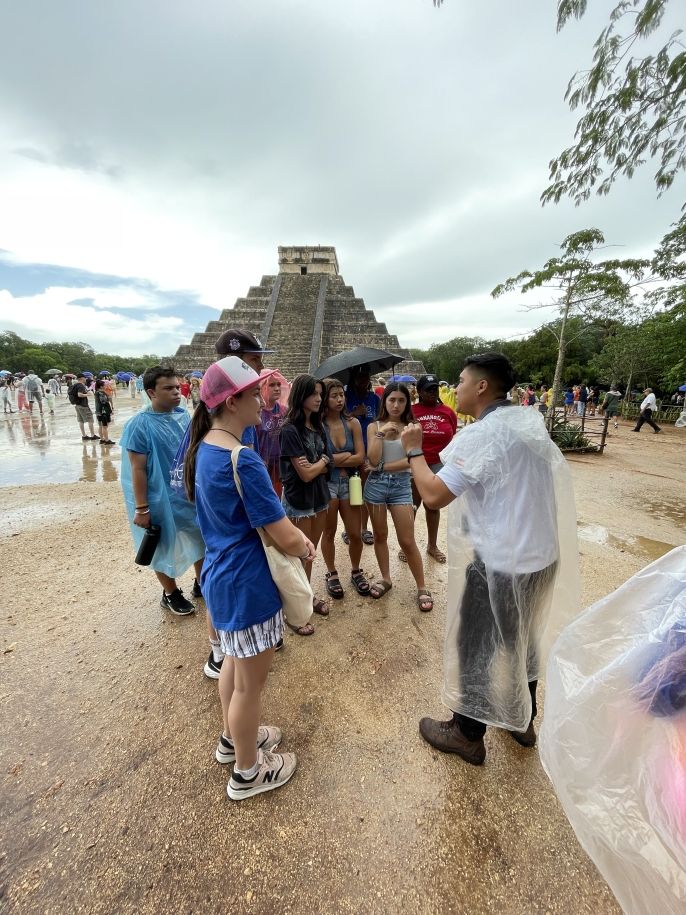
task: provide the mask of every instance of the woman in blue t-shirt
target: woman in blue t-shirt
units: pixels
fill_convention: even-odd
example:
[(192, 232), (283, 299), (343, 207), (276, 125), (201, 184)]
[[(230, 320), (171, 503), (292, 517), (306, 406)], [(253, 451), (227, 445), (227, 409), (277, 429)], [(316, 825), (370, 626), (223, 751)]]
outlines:
[(297, 764), (294, 754), (272, 752), (283, 738), (280, 729), (259, 725), (261, 695), (284, 624), (280, 595), (272, 579), (260, 537), (254, 528), (263, 527), (281, 551), (311, 563), (316, 553), (313, 544), (287, 518), (272, 487), (263, 460), (248, 447), (240, 450), (237, 468), (244, 497), (239, 495), (234, 477), (231, 450), (240, 446), (245, 429), (259, 423), (261, 403), (259, 391), (260, 377), (238, 357), (223, 357), (209, 368), (201, 385), (201, 401), (193, 416), (190, 441), (184, 468), (187, 496), (196, 503), (198, 522), (206, 547), (200, 585), (225, 655), (218, 681), (224, 727), (214, 756), (221, 763), (236, 763), (227, 787), (228, 796), (237, 800), (281, 786), (291, 777)]

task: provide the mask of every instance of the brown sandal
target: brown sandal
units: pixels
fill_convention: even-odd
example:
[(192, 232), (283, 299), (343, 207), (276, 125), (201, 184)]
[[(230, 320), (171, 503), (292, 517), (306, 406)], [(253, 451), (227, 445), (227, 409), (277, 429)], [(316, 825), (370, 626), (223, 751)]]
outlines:
[(432, 548), (427, 547), (427, 555), (431, 556), (434, 560), (440, 564), (446, 563), (446, 556), (438, 547)]
[(330, 611), (328, 606), (325, 602), (320, 599), (313, 597), (313, 612), (324, 617), (328, 616)]
[(294, 626), (284, 619), (287, 626), (296, 634), (302, 636), (309, 636), (314, 634), (315, 630), (313, 625), (309, 622), (299, 627)]
[(417, 596), (418, 607), (421, 612), (429, 612), (433, 610), (434, 603), (433, 602), (433, 598), (429, 590), (425, 589), (418, 589)]
[(370, 594), (373, 599), (379, 599), (392, 589), (392, 584), (382, 579), (371, 585)]

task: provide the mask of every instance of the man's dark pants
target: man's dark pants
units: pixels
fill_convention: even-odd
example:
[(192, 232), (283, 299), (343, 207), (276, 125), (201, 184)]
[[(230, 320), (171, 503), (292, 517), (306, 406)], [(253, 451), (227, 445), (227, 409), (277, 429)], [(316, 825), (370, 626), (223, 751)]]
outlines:
[(647, 424), (652, 427), (655, 432), (661, 431), (659, 427), (652, 418), (652, 409), (647, 408), (640, 413), (635, 429), (632, 431), (640, 431), (643, 425)]
[[(557, 563), (535, 572), (515, 576), (494, 572), (487, 575), (483, 561), (477, 556), (466, 569), (465, 584), (460, 611), (460, 624), (457, 637), (459, 668), (463, 694), (469, 694), (474, 683), (487, 678), (487, 670), (500, 650), (513, 652), (522, 638), (527, 641), (527, 667), (529, 671), (536, 669), (536, 639), (540, 614), (554, 580)], [(487, 727), (484, 723), (455, 712), (454, 717), (466, 739), (478, 740), (484, 736)], [(532, 706), (531, 721), (535, 718), (537, 711), (536, 699), (537, 679), (529, 681)], [(518, 672), (514, 663), (511, 667), (512, 691), (521, 689)], [(498, 619), (494, 614), (491, 605), (491, 587), (498, 598)]]

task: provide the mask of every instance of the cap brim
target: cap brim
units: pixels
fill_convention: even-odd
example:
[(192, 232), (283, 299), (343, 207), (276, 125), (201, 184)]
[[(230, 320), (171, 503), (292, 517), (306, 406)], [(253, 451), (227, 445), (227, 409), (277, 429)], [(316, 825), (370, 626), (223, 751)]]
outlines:
[(266, 349), (244, 349), (242, 350), (236, 351), (236, 354), (240, 352), (247, 354), (273, 354), (277, 352), (276, 350)]

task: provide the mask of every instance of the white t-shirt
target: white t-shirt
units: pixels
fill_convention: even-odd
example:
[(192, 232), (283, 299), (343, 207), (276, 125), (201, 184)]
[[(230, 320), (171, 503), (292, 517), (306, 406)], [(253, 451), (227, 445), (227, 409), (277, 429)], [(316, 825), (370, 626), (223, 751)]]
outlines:
[[(457, 434), (451, 450), (451, 460), (436, 474), (456, 498), (464, 494), (463, 521), (474, 550), (490, 570), (511, 574), (526, 574), (544, 569), (558, 559), (557, 511), (550, 459), (546, 453), (549, 439), (537, 448), (527, 438), (526, 430), (517, 421), (525, 411), (542, 426), (534, 431), (547, 438), (540, 413), (504, 405)], [(528, 419), (523, 425), (531, 426)]]
[(653, 411), (657, 411), (657, 406), (655, 394), (651, 392), (644, 399), (641, 404), (640, 409), (642, 411), (648, 408)]

